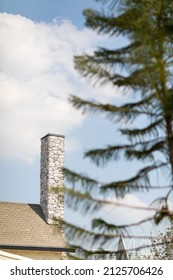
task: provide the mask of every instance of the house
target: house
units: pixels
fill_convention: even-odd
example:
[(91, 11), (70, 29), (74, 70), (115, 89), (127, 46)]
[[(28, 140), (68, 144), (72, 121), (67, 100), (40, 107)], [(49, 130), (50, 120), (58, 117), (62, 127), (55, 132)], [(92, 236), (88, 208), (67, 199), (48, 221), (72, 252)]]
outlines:
[(63, 228), (62, 224), (64, 212), (64, 198), (63, 187), (64, 181), (62, 168), (64, 164), (64, 135), (48, 134), (41, 138), (41, 151), (40, 190), (40, 204), (31, 204), (7, 202), (0, 202), (0, 259), (20, 259), (24, 258), (39, 259), (63, 259), (64, 253), (70, 251), (65, 242), (63, 236)]
[[(64, 136), (50, 133), (41, 138), (40, 185), (40, 204), (31, 204), (11, 202), (0, 202), (0, 260), (15, 260), (30, 259), (51, 260), (64, 259), (66, 255), (66, 252), (73, 252), (73, 250), (68, 247), (64, 240), (63, 235), (64, 203), (64, 193), (63, 189), (64, 181), (64, 176), (62, 168), (64, 167)], [(124, 237), (120, 236), (118, 247), (118, 253), (114, 259), (128, 259), (123, 238)]]

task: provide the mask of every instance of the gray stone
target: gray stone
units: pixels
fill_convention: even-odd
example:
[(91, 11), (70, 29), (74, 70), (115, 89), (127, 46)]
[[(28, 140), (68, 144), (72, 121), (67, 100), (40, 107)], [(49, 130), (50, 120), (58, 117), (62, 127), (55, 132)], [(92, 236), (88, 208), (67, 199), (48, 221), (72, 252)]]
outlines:
[[(46, 220), (48, 224), (53, 224), (55, 221), (55, 217), (58, 219), (64, 219), (64, 193), (62, 192), (62, 188), (64, 184), (64, 176), (62, 170), (64, 166), (64, 137), (60, 135), (47, 134), (46, 136), (41, 139), (41, 172), (40, 177), (41, 183), (40, 200), (40, 204)], [(61, 188), (58, 192), (58, 185)]]

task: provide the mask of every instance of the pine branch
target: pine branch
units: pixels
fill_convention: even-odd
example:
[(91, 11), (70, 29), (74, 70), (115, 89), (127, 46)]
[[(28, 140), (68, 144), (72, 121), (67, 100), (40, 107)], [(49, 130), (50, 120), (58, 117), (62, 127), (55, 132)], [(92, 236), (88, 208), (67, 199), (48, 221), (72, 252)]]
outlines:
[[(73, 246), (82, 246), (83, 248), (91, 251), (91, 250), (100, 248), (106, 241), (111, 242), (117, 238), (117, 235), (116, 236), (112, 235), (103, 235), (99, 233), (89, 230), (85, 229), (85, 230), (79, 227), (72, 225), (67, 222), (65, 226), (65, 236), (68, 241), (68, 243), (72, 245)], [(122, 230), (117, 230), (117, 234), (119, 234), (124, 230), (120, 229)], [(74, 240), (73, 241), (71, 244), (70, 240)]]
[[(127, 10), (125, 10), (123, 14), (121, 12), (119, 16), (115, 17), (110, 15), (109, 17), (102, 13), (89, 9), (84, 10), (83, 14), (86, 18), (86, 20), (85, 25), (90, 28), (97, 31), (99, 33), (105, 34), (109, 34), (110, 36), (122, 34), (120, 35), (128, 35), (135, 30), (137, 31), (138, 25), (136, 24), (136, 20), (139, 25), (139, 21), (141, 21), (141, 17), (143, 20), (144, 18), (142, 15), (143, 10), (139, 10), (135, 5)], [(152, 26), (148, 24), (147, 27), (151, 30), (148, 30), (149, 34), (150, 34), (153, 30)], [(131, 20), (131, 24), (129, 24), (129, 17)]]
[[(135, 91), (144, 90), (149, 92), (154, 91), (158, 94), (160, 94), (159, 86), (159, 76), (155, 70), (156, 70), (157, 65), (153, 64), (153, 62), (151, 66), (149, 61), (146, 65), (146, 59), (144, 61), (137, 59), (132, 63), (136, 66), (131, 67), (132, 62), (132, 58), (127, 55), (120, 55), (123, 50), (131, 47), (131, 50), (131, 52), (134, 52), (134, 57), (138, 57), (137, 56), (139, 45), (136, 50), (132, 48), (136, 47), (134, 43), (131, 46), (113, 51), (114, 50), (107, 50), (107, 55), (105, 50), (100, 50), (96, 52), (92, 56), (88, 55), (79, 56), (75, 56), (74, 60), (76, 69), (85, 77), (92, 79), (93, 77), (97, 77), (97, 82), (101, 85), (105, 83), (111, 83), (115, 86), (129, 88)], [(120, 75), (120, 72), (118, 66), (125, 70), (130, 75), (122, 75), (122, 71)], [(107, 57), (107, 59), (104, 59), (103, 53)], [(117, 67), (117, 72), (115, 71)]]
[(67, 208), (68, 207), (74, 211), (78, 211), (82, 214), (85, 215), (91, 213), (95, 213), (102, 208), (102, 203), (97, 200), (98, 199), (93, 199), (93, 197), (89, 194), (88, 193), (82, 194), (79, 192), (73, 192), (68, 190), (66, 193), (65, 200)]
[(159, 141), (153, 144), (151, 140), (151, 145), (143, 145), (140, 150), (134, 149), (127, 149), (125, 153), (125, 158), (129, 160), (133, 160), (133, 159), (145, 161), (143, 160), (149, 160), (153, 162), (155, 161), (154, 153), (158, 151), (164, 155), (168, 154), (167, 153), (167, 149), (166, 142), (164, 139), (163, 141)]
[(102, 14), (96, 11), (88, 9), (85, 9), (83, 13), (86, 19), (86, 21), (85, 25), (88, 27), (94, 29), (92, 30), (97, 30), (98, 33), (109, 34), (111, 36), (117, 33), (118, 31), (117, 27), (116, 26), (115, 18), (113, 17), (107, 18), (102, 12)]
[(126, 145), (128, 144), (112, 146), (107, 146), (106, 148), (89, 150), (85, 153), (85, 157), (86, 157), (90, 158), (92, 162), (96, 164), (98, 166), (102, 165), (103, 167), (108, 161), (113, 160), (118, 160), (120, 157), (120, 153), (123, 153), (124, 157), (128, 160), (136, 159), (139, 160), (144, 160), (148, 158), (154, 161), (154, 157), (153, 153), (157, 151), (162, 152), (165, 156), (165, 154), (167, 150), (165, 143), (166, 145), (166, 140), (163, 138), (158, 138), (147, 141), (143, 141), (132, 144)]
[(73, 186), (75, 186), (75, 183), (80, 183), (82, 187), (84, 187), (89, 191), (87, 192), (91, 192), (91, 191), (94, 186), (98, 186), (99, 184), (100, 183), (96, 180), (92, 179), (89, 177), (83, 174), (81, 174), (74, 172), (67, 168), (64, 168), (63, 170), (65, 177), (67, 181), (72, 183)]
[(134, 103), (128, 103), (121, 106), (117, 106), (110, 104), (103, 104), (92, 101), (85, 100), (80, 98), (76, 96), (70, 95), (69, 100), (69, 101), (73, 106), (76, 109), (81, 109), (84, 114), (87, 112), (98, 113), (105, 113), (108, 118), (113, 121), (117, 120), (119, 121), (124, 119), (127, 122), (129, 122), (140, 116), (145, 115), (151, 117), (156, 117), (154, 118), (160, 117), (160, 114), (159, 114), (152, 112), (148, 112), (148, 111), (141, 108), (144, 104), (146, 100), (146, 102), (150, 100), (151, 102), (151, 97), (145, 98), (144, 99)]
[[(69, 244), (75, 248), (75, 255), (73, 253), (73, 258), (76, 254), (80, 259), (81, 254), (80, 253), (81, 250), (84, 254), (85, 253), (83, 257), (85, 259), (93, 255), (99, 255), (103, 260), (105, 255), (109, 255), (110, 256), (114, 253), (119, 253), (123, 251), (121, 250), (117, 250), (118, 242), (120, 234), (109, 234), (111, 233), (103, 234), (97, 234), (94, 232), (89, 231), (74, 227), (73, 225), (67, 223), (67, 227), (66, 229), (70, 235), (76, 236), (76, 238), (72, 240), (69, 235)], [(123, 233), (123, 238), (126, 239), (137, 238), (138, 239), (148, 238), (156, 240), (159, 239), (158, 237), (145, 236), (145, 235), (141, 236), (125, 235)], [(127, 249), (126, 248), (126, 252), (135, 251), (146, 248), (150, 248), (154, 245), (150, 244), (152, 245), (144, 245)], [(156, 246), (160, 246), (164, 244), (171, 244), (173, 240), (165, 240), (161, 242), (158, 240), (156, 244)], [(110, 241), (111, 244), (114, 244), (115, 248), (112, 248), (107, 250), (106, 247)], [(147, 219), (144, 221), (147, 222)], [(82, 241), (85, 240), (85, 242)], [(116, 245), (115, 243), (116, 240)], [(114, 239), (114, 243), (113, 242)]]
[(93, 219), (92, 224), (93, 229), (104, 232), (105, 233), (116, 233), (118, 229), (119, 230), (122, 229), (126, 231), (127, 231), (128, 228), (130, 228), (138, 226), (144, 224), (144, 223), (153, 221), (158, 225), (163, 219), (173, 215), (173, 212), (168, 210), (169, 209), (162, 207), (164, 208), (162, 208), (156, 212), (154, 216), (151, 216), (139, 221), (134, 223), (117, 225), (113, 224), (110, 224), (101, 219)]
[[(83, 230), (82, 228), (76, 227), (74, 225), (67, 223), (66, 225), (66, 229), (69, 235), (73, 234), (73, 236), (76, 235), (75, 241), (73, 238), (74, 244), (69, 236), (69, 244), (75, 248), (76, 248), (76, 254), (71, 257), (75, 257), (75, 255), (80, 256), (79, 250), (84, 252), (86, 253), (84, 258), (88, 257), (89, 255), (98, 254), (103, 258), (105, 254), (118, 253), (122, 251), (120, 250), (114, 249), (108, 250), (101, 248), (103, 247), (105, 243), (103, 240), (109, 240), (112, 244), (112, 240), (117, 241), (117, 243), (115, 247), (117, 247), (120, 234), (112, 233), (104, 233), (100, 234), (89, 230)], [(158, 239), (158, 237), (142, 235), (124, 235), (123, 233), (123, 238), (127, 240), (133, 238), (139, 239), (148, 238), (156, 240)], [(83, 238), (81, 238), (82, 234), (86, 235), (84, 239), (87, 244), (88, 239), (90, 242), (91, 240), (90, 249), (87, 245), (85, 249), (83, 248), (86, 246), (82, 246), (81, 243), (84, 245)], [(143, 246), (139, 246), (141, 247), (137, 247), (126, 250), (127, 251), (136, 250), (144, 248)], [(97, 246), (94, 246), (95, 243), (97, 243)]]
[[(106, 232), (108, 233), (101, 233), (92, 229), (84, 229), (79, 226), (74, 225), (66, 221), (65, 223), (66, 227), (66, 229), (65, 230), (69, 232), (69, 234), (73, 235), (76, 234), (77, 236), (77, 241), (80, 237), (82, 241), (81, 235), (84, 234), (87, 236), (87, 239), (90, 238), (92, 239), (93, 238), (96, 240), (101, 239), (102, 241), (102, 238), (107, 238), (111, 240), (114, 238), (120, 237), (118, 236), (123, 232), (120, 230), (118, 228), (116, 232), (116, 228), (114, 232), (115, 233)], [(143, 237), (139, 236), (137, 237), (141, 238)], [(129, 236), (128, 234), (127, 237)]]
[(151, 123), (147, 126), (143, 128), (138, 129), (132, 128), (134, 129), (120, 129), (120, 133), (121, 131), (122, 135), (124, 135), (128, 137), (129, 141), (133, 141), (137, 139), (139, 139), (141, 142), (146, 136), (150, 136), (159, 137), (159, 128), (163, 128), (164, 126), (164, 122), (163, 118), (161, 118)]
[[(149, 190), (150, 184), (149, 173), (157, 169), (164, 168), (166, 167), (167, 168), (169, 163), (165, 162), (167, 163), (161, 163), (155, 164), (145, 167), (138, 172), (135, 176), (130, 178), (130, 179), (119, 181), (115, 181), (101, 186), (101, 192), (104, 193), (105, 193), (109, 191), (113, 191), (117, 197), (124, 197), (125, 194), (131, 191), (137, 191)], [(141, 187), (142, 185), (142, 189)]]
[(93, 229), (95, 229), (99, 231), (111, 233), (117, 232), (119, 230), (124, 230), (127, 234), (127, 229), (129, 228), (138, 226), (144, 223), (153, 221), (154, 220), (153, 216), (151, 216), (146, 218), (142, 220), (141, 220), (138, 222), (128, 224), (124, 224), (120, 225), (110, 224), (101, 219), (93, 219), (92, 224)]
[[(167, 162), (165, 163), (160, 162), (160, 163), (155, 164), (145, 167), (138, 172), (135, 176), (130, 178), (130, 179), (119, 181), (115, 181), (107, 184), (99, 182), (90, 178), (77, 173), (75, 173), (69, 170), (70, 169), (65, 169), (65, 173), (67, 177), (67, 182), (68, 180), (73, 183), (73, 188), (74, 190), (77, 183), (81, 183), (81, 185), (80, 186), (85, 188), (85, 192), (81, 195), (84, 199), (90, 198), (86, 196), (88, 196), (89, 192), (91, 194), (95, 187), (99, 187), (100, 193), (109, 193), (109, 191), (113, 191), (115, 193), (116, 197), (125, 197), (123, 196), (131, 191), (141, 191), (153, 189), (151, 188), (148, 173), (157, 169), (163, 168), (167, 168), (168, 164)], [(79, 198), (79, 194), (75, 194), (77, 195), (75, 203), (77, 206), (77, 198)], [(88, 210), (90, 207), (90, 205), (88, 205)]]
[[(94, 52), (94, 55), (90, 55), (76, 56), (74, 58), (75, 65), (77, 70), (82, 70), (82, 68), (87, 70), (87, 66), (92, 65), (98, 66), (99, 64), (99, 68), (101, 67), (104, 69), (111, 69), (115, 70), (116, 68), (118, 71), (118, 65), (122, 70), (124, 66), (128, 73), (129, 71), (128, 67), (131, 67), (131, 63), (132, 63), (130, 55), (133, 52), (137, 49), (140, 48), (141, 44), (135, 42), (124, 47), (116, 49), (112, 49), (100, 48)], [(138, 65), (139, 61), (135, 63)], [(115, 71), (112, 72), (115, 73)]]
[[(98, 197), (93, 196), (92, 192), (89, 193), (77, 191), (73, 189), (65, 188), (65, 196), (66, 206), (74, 210), (84, 214), (95, 213), (101, 209), (104, 206), (120, 207), (133, 209), (135, 210), (139, 210), (153, 212), (154, 210), (155, 214), (159, 210), (164, 207), (164, 208), (168, 207), (167, 202), (168, 198), (167, 197), (163, 197), (159, 199), (153, 201), (153, 202), (149, 207), (145, 207), (133, 205), (128, 205), (130, 204), (120, 202), (111, 198), (111, 201), (109, 198), (101, 199)], [(172, 189), (172, 186), (158, 187), (152, 187), (154, 186), (148, 188), (154, 190), (163, 189)], [(154, 205), (157, 207), (152, 207), (150, 206)]]

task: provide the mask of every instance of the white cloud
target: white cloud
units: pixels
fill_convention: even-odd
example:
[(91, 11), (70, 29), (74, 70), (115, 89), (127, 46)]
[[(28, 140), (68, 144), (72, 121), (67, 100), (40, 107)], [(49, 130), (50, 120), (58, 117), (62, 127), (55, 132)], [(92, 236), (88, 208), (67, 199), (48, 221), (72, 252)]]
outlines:
[(105, 215), (110, 214), (109, 216), (110, 222), (116, 221), (116, 224), (129, 224), (138, 222), (144, 219), (153, 215), (154, 211), (146, 210), (144, 209), (148, 207), (147, 203), (146, 203), (142, 201), (136, 196), (132, 194), (126, 194), (124, 198), (120, 199), (114, 199), (110, 202), (116, 202), (114, 203), (116, 204), (110, 203), (110, 205), (105, 205), (103, 209), (105, 213)]
[[(127, 194), (124, 198), (120, 199), (109, 199), (110, 203), (103, 203), (101, 208), (98, 212), (94, 212), (92, 216), (89, 210), (88, 215), (88, 217), (97, 218), (102, 217), (102, 220), (103, 219), (109, 223), (117, 225), (125, 225), (138, 222), (144, 219), (153, 215), (155, 211), (149, 211), (147, 210), (148, 204), (143, 201), (142, 201), (136, 196), (131, 194)], [(76, 223), (78, 223), (78, 219), (77, 218)], [(71, 214), (71, 209), (70, 211), (70, 216)], [(68, 220), (68, 216), (67, 214), (67, 218)]]
[[(119, 225), (129, 225), (135, 223), (137, 223), (148, 218), (153, 217), (156, 211), (157, 208), (158, 210), (158, 205), (153, 205), (149, 207), (148, 203), (143, 200), (142, 200), (135, 195), (131, 194), (126, 194), (124, 198), (120, 199), (115, 199), (109, 201), (114, 202), (115, 202), (115, 204), (112, 203), (103, 205), (101, 213), (102, 218), (106, 221), (112, 224)], [(130, 233), (142, 235), (150, 235), (151, 233), (155, 235), (160, 231), (164, 231), (165, 229), (165, 224), (166, 226), (165, 219), (162, 223), (157, 226), (155, 225), (153, 221), (149, 221), (141, 224), (137, 226), (135, 226), (128, 228)], [(169, 210), (173, 212), (173, 204), (171, 200), (168, 200)], [(120, 203), (118, 204), (116, 206), (116, 203)], [(156, 210), (151, 210), (154, 209)]]
[[(97, 96), (98, 90), (91, 89), (83, 79), (79, 79), (78, 73), (74, 70), (73, 59), (73, 55), (87, 51), (92, 52), (96, 45), (100, 45), (104, 41), (104, 37), (98, 36), (93, 32), (87, 29), (79, 30), (69, 21), (54, 21), (48, 24), (43, 22), (39, 23), (18, 15), (6, 14), (4, 13), (0, 15), (0, 34), (1, 38), (0, 47), (0, 57), (1, 61), (0, 72), (0, 85), (1, 143), (0, 155), (4, 158), (22, 158), (30, 162), (39, 151), (39, 141), (40, 137), (49, 132), (53, 132), (63, 134), (68, 134), (83, 123), (84, 117), (70, 106), (67, 100), (69, 93), (80, 94), (87, 98)], [(105, 100), (105, 95), (112, 99), (113, 90), (110, 86), (99, 91), (101, 100)], [(75, 139), (72, 139), (73, 147), (80, 145), (75, 144)]]

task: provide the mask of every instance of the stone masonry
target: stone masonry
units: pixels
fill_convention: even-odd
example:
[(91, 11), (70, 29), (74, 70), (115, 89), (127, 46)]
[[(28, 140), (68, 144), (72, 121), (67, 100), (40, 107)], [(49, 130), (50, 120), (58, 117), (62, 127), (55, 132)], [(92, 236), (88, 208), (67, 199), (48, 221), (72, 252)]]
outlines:
[(41, 183), (40, 202), (41, 207), (47, 223), (50, 224), (54, 224), (59, 222), (63, 220), (64, 216), (64, 193), (63, 189), (64, 181), (64, 177), (62, 169), (64, 166), (64, 136), (55, 134), (48, 134), (41, 138), (41, 170), (40, 179)]

